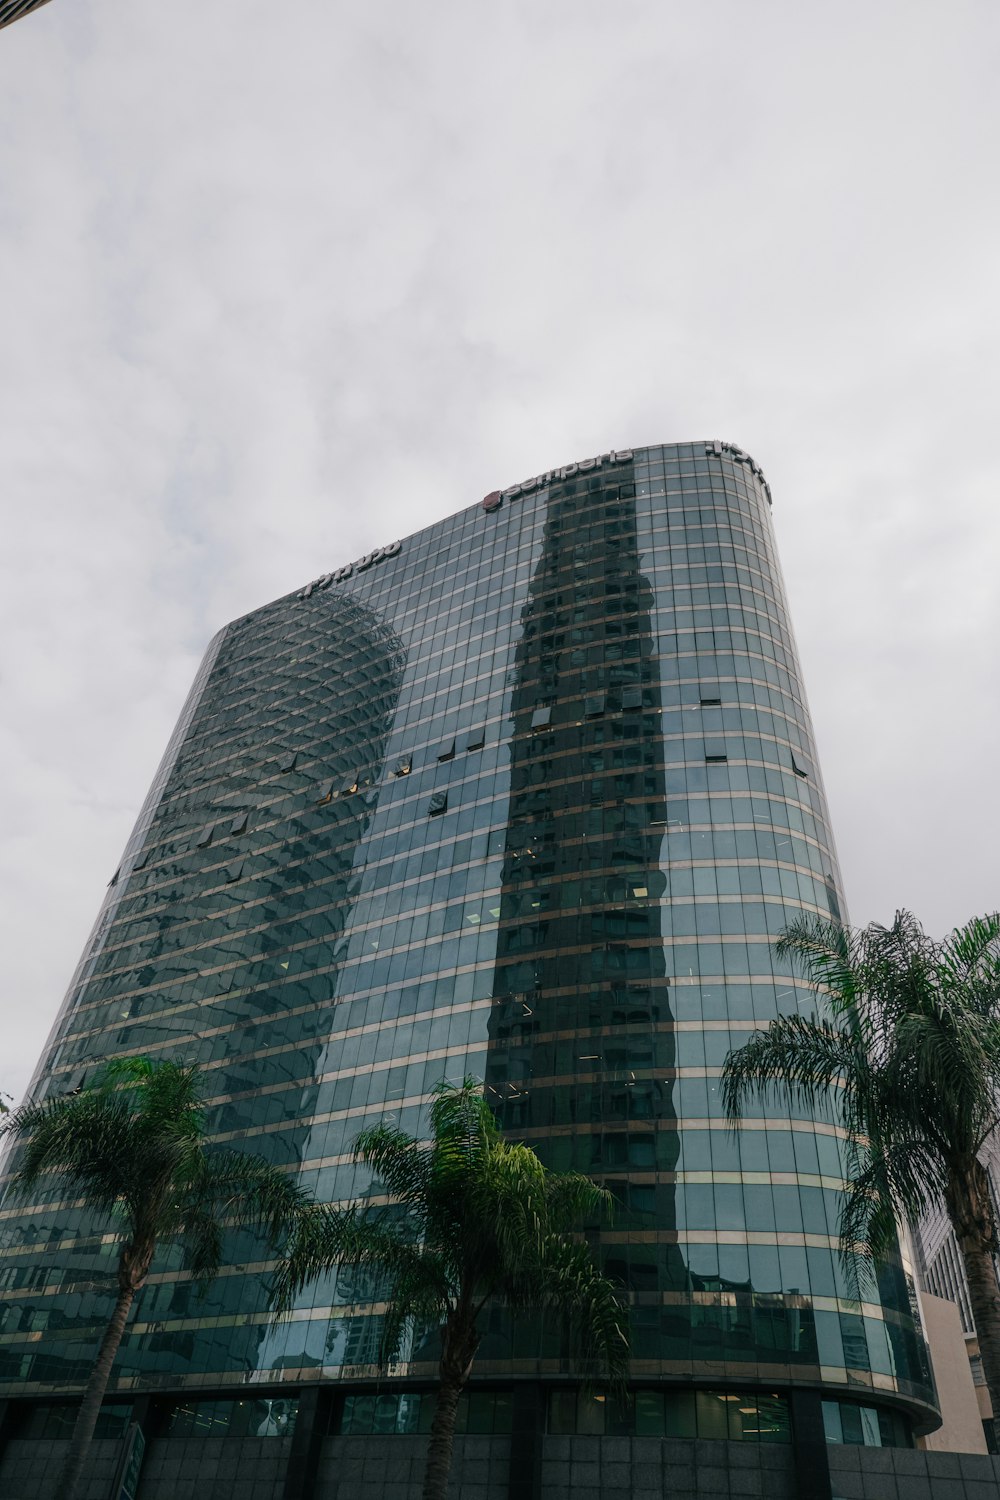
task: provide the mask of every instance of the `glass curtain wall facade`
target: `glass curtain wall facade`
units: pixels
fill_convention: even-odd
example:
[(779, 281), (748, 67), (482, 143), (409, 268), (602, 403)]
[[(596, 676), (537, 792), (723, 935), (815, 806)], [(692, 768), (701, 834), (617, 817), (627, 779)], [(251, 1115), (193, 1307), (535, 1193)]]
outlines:
[[(350, 1157), (354, 1135), (387, 1116), (420, 1133), (434, 1084), (476, 1075), (509, 1135), (528, 1141), (552, 1168), (580, 1170), (607, 1184), (621, 1205), (614, 1225), (594, 1236), (597, 1254), (628, 1289), (633, 1321), (634, 1421), (665, 1425), (699, 1385), (698, 1422), (717, 1422), (710, 1389), (752, 1416), (723, 1421), (760, 1433), (795, 1387), (822, 1391), (838, 1424), (836, 1401), (864, 1403), (887, 1433), (934, 1407), (929, 1372), (900, 1265), (854, 1301), (836, 1254), (844, 1143), (836, 1120), (752, 1105), (738, 1133), (722, 1118), (718, 1076), (727, 1051), (778, 1014), (813, 1009), (814, 998), (773, 955), (772, 938), (800, 914), (839, 917), (843, 897), (773, 539), (769, 492), (758, 466), (740, 450), (712, 441), (614, 453), (535, 477), (234, 622), (214, 640), (103, 908), (36, 1077), (36, 1093), (74, 1089), (110, 1057), (136, 1053), (201, 1062), (215, 1140), (269, 1155), (329, 1202), (379, 1190)], [(372, 1421), (378, 1312), (347, 1273), (310, 1287), (287, 1322), (271, 1325), (264, 1253), (250, 1238), (232, 1244), (226, 1270), (200, 1298), (177, 1249), (164, 1247), (123, 1342), (111, 1389), (221, 1399), (241, 1385), (340, 1382), (347, 1423)], [(54, 1190), (0, 1207), (0, 1392), (37, 1397), (80, 1389), (112, 1301), (114, 1265), (106, 1228)], [(598, 1430), (555, 1325), (510, 1323), (490, 1316), (472, 1388), (495, 1414), (518, 1378), (549, 1384), (551, 1431)], [(393, 1378), (407, 1391), (434, 1377), (434, 1341), (418, 1335)], [(384, 1430), (405, 1430), (407, 1402), (382, 1381)]]

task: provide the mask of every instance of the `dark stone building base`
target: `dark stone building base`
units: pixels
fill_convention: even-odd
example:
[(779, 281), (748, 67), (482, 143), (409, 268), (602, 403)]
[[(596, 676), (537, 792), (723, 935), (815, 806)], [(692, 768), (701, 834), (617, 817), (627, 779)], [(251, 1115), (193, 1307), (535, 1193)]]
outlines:
[(830, 1446), (830, 1465), (834, 1500), (997, 1500), (1000, 1495), (1000, 1458), (986, 1455)]
[[(149, 1445), (137, 1500), (290, 1500), (290, 1487), (304, 1500), (420, 1500), (426, 1439), (422, 1437), (325, 1437), (317, 1456), (315, 1477), (296, 1475), (290, 1438), (154, 1438)], [(540, 1495), (546, 1500), (757, 1500), (801, 1500), (792, 1447), (719, 1441), (641, 1438), (548, 1437), (541, 1444)], [(1000, 1459), (988, 1456), (831, 1446), (828, 1453), (834, 1500), (1000, 1500)], [(511, 1470), (509, 1437), (458, 1437), (451, 1493), (455, 1500), (532, 1500), (525, 1479)], [(64, 1442), (9, 1441), (0, 1460), (0, 1493), (4, 1500), (38, 1500), (50, 1490), (65, 1451)], [(119, 1440), (96, 1440), (78, 1500), (112, 1500), (111, 1491), (121, 1449)]]

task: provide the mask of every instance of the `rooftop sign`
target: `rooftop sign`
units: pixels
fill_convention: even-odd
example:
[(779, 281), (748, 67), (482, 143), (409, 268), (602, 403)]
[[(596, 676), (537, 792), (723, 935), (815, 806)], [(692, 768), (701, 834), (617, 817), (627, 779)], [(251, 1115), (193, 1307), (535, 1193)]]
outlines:
[(494, 492), (483, 500), (484, 508), (489, 510), (496, 509), (503, 499), (510, 499), (522, 494), (526, 494), (556, 481), (568, 478), (580, 473), (586, 473), (605, 466), (629, 462), (633, 458), (632, 450), (611, 451), (600, 456), (579, 461), (544, 473), (525, 480), (500, 492)]
[[(566, 465), (525, 480), (502, 491), (494, 491), (484, 497), (482, 504), (485, 511), (495, 511), (507, 499), (530, 493), (551, 483), (612, 465), (624, 464), (632, 460), (633, 450), (612, 450), (605, 454)], [(355, 562), (323, 575), (314, 580), (295, 596), (302, 601), (335, 583), (341, 582), (385, 559), (397, 555), (401, 549), (401, 542), (397, 540), (363, 556)]]
[(398, 554), (401, 549), (401, 542), (397, 540), (374, 550), (352, 563), (345, 565), (334, 571), (323, 575), (306, 586), (296, 597), (302, 600), (310, 597), (313, 593), (326, 588), (333, 582), (341, 582), (383, 560)]

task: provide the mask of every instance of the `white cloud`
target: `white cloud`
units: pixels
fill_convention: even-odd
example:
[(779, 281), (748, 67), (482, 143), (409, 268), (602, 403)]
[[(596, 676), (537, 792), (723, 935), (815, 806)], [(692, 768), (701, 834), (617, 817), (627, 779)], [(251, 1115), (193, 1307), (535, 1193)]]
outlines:
[(1000, 109), (993, 80), (1000, 21), (986, 3), (930, 4), (841, 5), (835, 14), (782, 3), (623, 3), (363, 5), (304, 0), (282, 11), (256, 0), (98, 6), (94, 0), (56, 0), (0, 35), (0, 362), (3, 648), (5, 1053), (0, 1086), (23, 1088), (205, 643), (220, 624), (377, 543), (408, 532), (532, 471), (608, 446), (718, 434), (746, 445), (766, 468), (854, 919), (887, 918), (896, 904), (911, 904), (934, 931), (1000, 903), (995, 855), (1000, 829), (991, 776), (998, 751), (995, 420), (998, 202), (989, 188)]

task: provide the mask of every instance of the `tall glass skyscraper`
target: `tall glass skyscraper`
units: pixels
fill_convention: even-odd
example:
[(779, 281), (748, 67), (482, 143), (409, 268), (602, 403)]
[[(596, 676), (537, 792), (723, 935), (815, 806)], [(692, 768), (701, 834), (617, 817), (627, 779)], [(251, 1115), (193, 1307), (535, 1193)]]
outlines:
[[(813, 996), (774, 955), (772, 939), (799, 914), (840, 917), (843, 896), (774, 544), (768, 486), (753, 459), (728, 443), (704, 442), (606, 454), (531, 478), (234, 622), (214, 639), (109, 892), (35, 1080), (37, 1093), (74, 1089), (110, 1057), (136, 1053), (202, 1063), (214, 1139), (271, 1156), (329, 1202), (379, 1191), (350, 1158), (356, 1132), (388, 1116), (419, 1133), (436, 1082), (480, 1077), (503, 1127), (557, 1169), (576, 1168), (608, 1185), (621, 1206), (614, 1225), (594, 1235), (595, 1252), (628, 1289), (633, 1315), (633, 1407), (623, 1416), (579, 1386), (556, 1325), (488, 1319), (466, 1420), (500, 1431), (530, 1385), (549, 1432), (686, 1432), (754, 1441), (785, 1439), (806, 1396), (832, 1439), (906, 1443), (913, 1425), (934, 1418), (929, 1372), (902, 1266), (890, 1267), (857, 1303), (836, 1255), (844, 1141), (836, 1120), (760, 1106), (732, 1133), (721, 1112), (718, 1075), (728, 1050), (779, 1014), (813, 1009)], [(378, 1317), (364, 1285), (344, 1274), (310, 1288), (290, 1321), (271, 1326), (262, 1248), (247, 1240), (204, 1298), (175, 1250), (163, 1250), (115, 1366), (116, 1400), (157, 1392), (180, 1424), (210, 1408), (224, 1424), (253, 1383), (288, 1416), (301, 1392), (323, 1386), (342, 1432), (403, 1430), (426, 1421), (420, 1397), (435, 1373), (434, 1340), (421, 1335), (374, 1395)], [(81, 1386), (113, 1296), (107, 1227), (55, 1192), (0, 1209), (0, 1394), (46, 1402)]]

